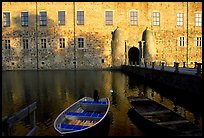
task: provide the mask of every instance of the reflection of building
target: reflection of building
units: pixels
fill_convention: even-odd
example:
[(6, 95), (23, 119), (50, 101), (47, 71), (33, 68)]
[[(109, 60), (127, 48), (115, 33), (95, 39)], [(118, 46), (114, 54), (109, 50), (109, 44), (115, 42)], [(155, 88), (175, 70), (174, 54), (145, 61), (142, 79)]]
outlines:
[(146, 62), (157, 61), (155, 62), (165, 61), (168, 65), (172, 65), (176, 61), (181, 63), (186, 62), (190, 66), (195, 62), (202, 62), (202, 2), (158, 2), (154, 3), (150, 2), (2, 2), (2, 70), (23, 69), (74, 69), (72, 68), (82, 69), (101, 68), (116, 67), (126, 63), (139, 64), (142, 57)]

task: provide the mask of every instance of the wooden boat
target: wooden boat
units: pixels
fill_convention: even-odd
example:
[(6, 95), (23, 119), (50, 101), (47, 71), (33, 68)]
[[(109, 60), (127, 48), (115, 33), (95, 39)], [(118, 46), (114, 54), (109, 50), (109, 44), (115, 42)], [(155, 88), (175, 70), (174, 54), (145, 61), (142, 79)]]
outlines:
[(54, 122), (54, 127), (56, 131), (62, 135), (65, 135), (79, 133), (90, 130), (93, 128), (100, 125), (103, 120), (104, 120), (108, 113), (110, 106), (110, 102), (108, 98), (102, 98), (97, 101), (94, 101), (94, 99), (90, 97), (83, 97), (83, 98), (74, 103), (66, 109), (61, 113), (58, 116)]
[(136, 120), (140, 122), (139, 124), (143, 126), (143, 129), (148, 129), (148, 133), (159, 135), (170, 135), (189, 136), (202, 136), (202, 129), (196, 126), (191, 122), (186, 119), (177, 113), (154, 101), (146, 97), (135, 97), (130, 96), (128, 99), (132, 107), (132, 112), (133, 114), (133, 110), (135, 114), (128, 117), (132, 117), (134, 118), (130, 120)]

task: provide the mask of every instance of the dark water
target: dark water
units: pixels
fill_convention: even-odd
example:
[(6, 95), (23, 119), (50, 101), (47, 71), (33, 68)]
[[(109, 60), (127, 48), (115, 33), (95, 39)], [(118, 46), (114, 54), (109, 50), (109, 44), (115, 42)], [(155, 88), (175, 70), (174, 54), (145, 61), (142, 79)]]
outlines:
[[(37, 136), (53, 136), (60, 135), (54, 130), (53, 123), (58, 114), (82, 96), (92, 96), (95, 89), (99, 91), (101, 97), (109, 97), (111, 102), (110, 113), (110, 121), (109, 136), (141, 136), (145, 135), (130, 119), (127, 114), (130, 107), (127, 97), (132, 96), (144, 95), (161, 103), (165, 106), (173, 110), (176, 110), (183, 116), (200, 127), (202, 127), (202, 116), (176, 104), (171, 100), (160, 93), (161, 90), (155, 90), (145, 83), (132, 76), (128, 76), (118, 71), (44, 71), (9, 71), (5, 72), (2, 72), (2, 116), (11, 115), (35, 101), (37, 102), (36, 116), (37, 128)], [(16, 135), (24, 135), (30, 128), (28, 120), (19, 122), (14, 128), (14, 130)], [(114, 93), (110, 93), (110, 90), (114, 90)]]

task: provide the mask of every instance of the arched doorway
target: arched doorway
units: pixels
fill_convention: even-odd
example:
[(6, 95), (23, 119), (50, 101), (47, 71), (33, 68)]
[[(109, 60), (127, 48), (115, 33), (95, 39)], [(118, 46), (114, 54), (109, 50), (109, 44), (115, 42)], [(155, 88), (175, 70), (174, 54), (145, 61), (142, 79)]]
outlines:
[(133, 48), (130, 48), (128, 52), (129, 64), (132, 65), (139, 65), (139, 49), (135, 47), (131, 47)]

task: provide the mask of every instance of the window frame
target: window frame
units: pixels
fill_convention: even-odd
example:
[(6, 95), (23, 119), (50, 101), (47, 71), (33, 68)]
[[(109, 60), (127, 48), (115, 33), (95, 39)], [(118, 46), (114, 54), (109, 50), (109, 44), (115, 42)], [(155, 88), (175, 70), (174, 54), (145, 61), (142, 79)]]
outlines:
[(42, 49), (46, 49), (47, 47), (47, 39), (45, 38), (41, 38), (40, 41), (40, 48)]
[[(85, 37), (81, 36), (77, 37), (76, 38), (76, 45), (78, 49), (85, 49), (86, 47), (86, 41)], [(82, 43), (83, 42), (83, 47), (81, 47), (79, 43)], [(81, 41), (78, 39), (83, 39), (83, 41)]]
[(202, 13), (195, 13), (195, 26), (198, 27), (202, 27)]
[[(11, 23), (11, 18), (10, 20), (11, 16), (11, 13), (8, 11), (4, 11), (3, 14), (3, 27), (10, 27)], [(8, 18), (6, 15), (7, 13), (9, 16)]]
[(4, 47), (6, 50), (10, 50), (11, 48), (11, 43), (10, 39), (5, 39), (4, 42)]
[(178, 45), (184, 47), (185, 45), (185, 37), (184, 36), (180, 36), (179, 39), (178, 43), (179, 41)]
[[(76, 20), (77, 18), (77, 25), (84, 25), (84, 18), (85, 20), (84, 16), (85, 18), (84, 14), (85, 14), (83, 10), (77, 10), (77, 15), (76, 13), (77, 17)], [(83, 16), (82, 14), (78, 15), (78, 13), (83, 13)]]
[[(27, 27), (29, 25), (29, 13), (27, 11), (23, 11), (21, 12), (21, 25), (22, 25), (22, 27)], [(27, 16), (23, 16), (23, 13), (27, 13)], [(26, 19), (28, 19), (26, 20)], [(27, 18), (26, 17), (27, 17)], [(27, 23), (27, 24), (26, 23)]]
[[(59, 10), (58, 13), (58, 25), (65, 25), (66, 21), (66, 12), (63, 10)], [(65, 14), (60, 14), (63, 13)]]
[(179, 26), (183, 26), (184, 24), (184, 13), (180, 13), (182, 12), (175, 14), (177, 15), (176, 18), (177, 16), (176, 21), (176, 25)]
[(66, 41), (65, 38), (61, 37), (63, 38), (59, 38), (59, 47), (60, 49), (64, 49), (66, 47), (65, 43), (66, 45)]
[[(45, 10), (41, 11), (40, 12), (40, 26), (47, 26), (47, 11), (43, 11)], [(43, 13), (45, 13), (45, 15), (41, 15)], [(43, 17), (44, 17), (44, 18), (43, 19)]]
[[(113, 25), (113, 20), (114, 14), (113, 10), (106, 10), (105, 13), (105, 25)], [(113, 16), (109, 17), (110, 14), (107, 15), (107, 13), (112, 13), (112, 15)]]
[[(29, 49), (29, 39), (27, 37), (23, 37), (22, 40), (22, 48), (25, 49)], [(27, 42), (24, 41), (25, 39), (26, 41)]]
[(153, 26), (160, 26), (160, 12), (158, 11), (153, 11), (152, 14)]
[[(138, 24), (138, 11), (136, 10), (130, 10), (129, 13), (129, 20), (130, 18), (129, 22), (130, 20), (130, 25), (133, 26), (137, 26)], [(131, 12), (132, 14), (132, 12), (136, 13), (135, 17), (134, 15), (132, 16)]]
[(202, 37), (201, 36), (197, 36), (196, 39), (196, 46), (198, 47), (202, 47)]

